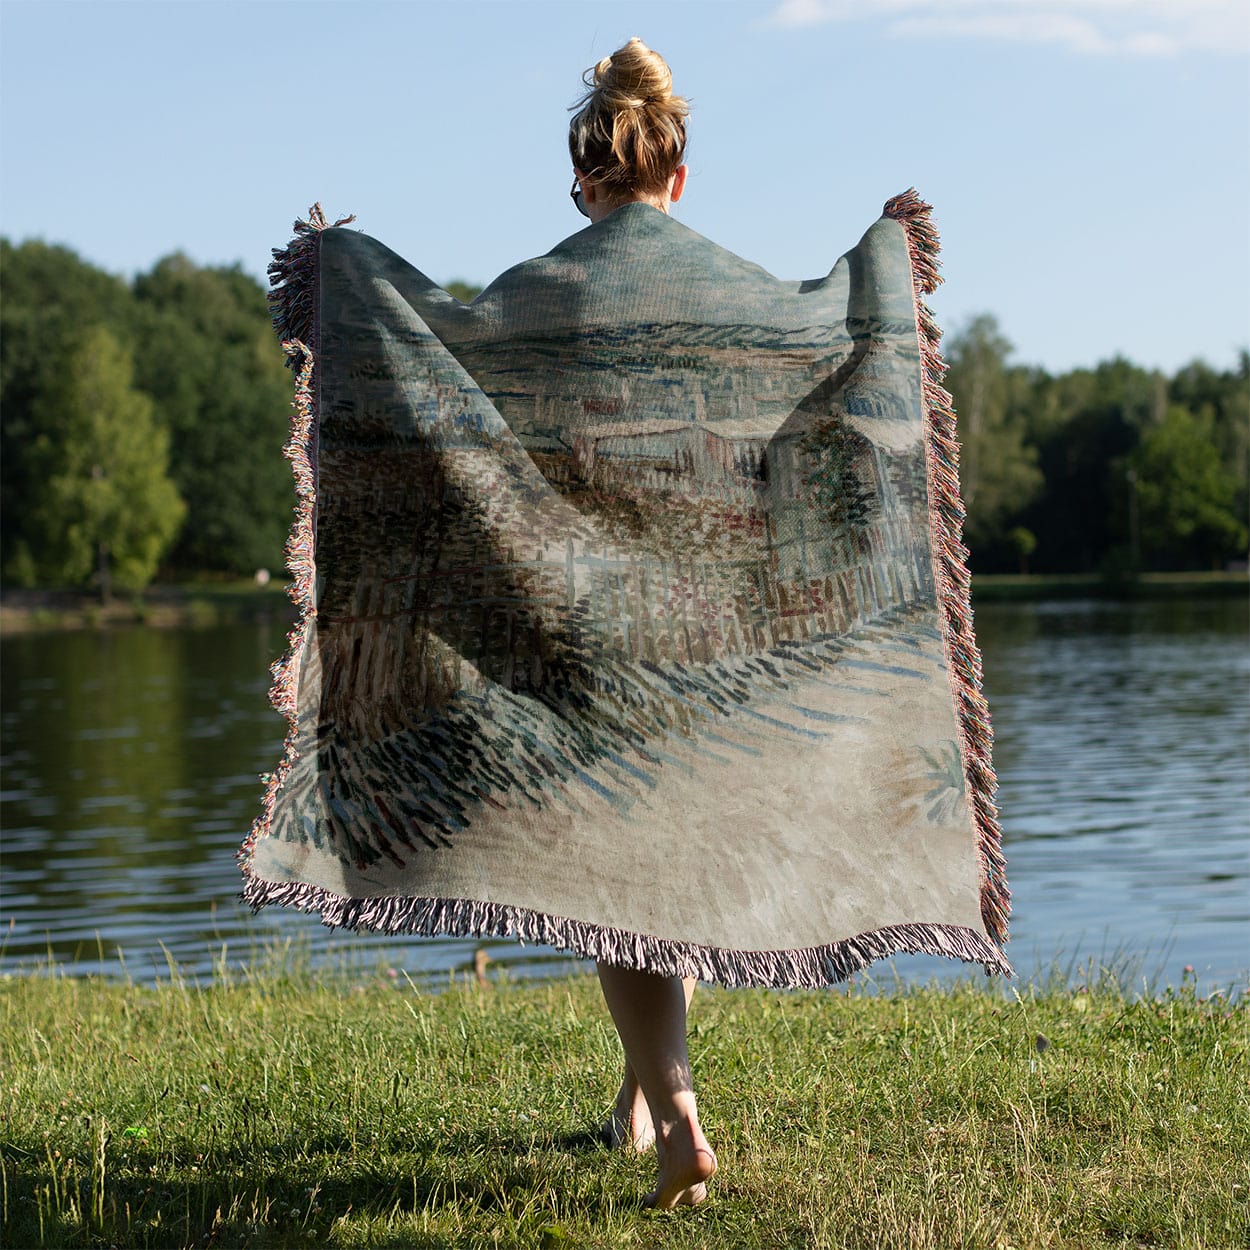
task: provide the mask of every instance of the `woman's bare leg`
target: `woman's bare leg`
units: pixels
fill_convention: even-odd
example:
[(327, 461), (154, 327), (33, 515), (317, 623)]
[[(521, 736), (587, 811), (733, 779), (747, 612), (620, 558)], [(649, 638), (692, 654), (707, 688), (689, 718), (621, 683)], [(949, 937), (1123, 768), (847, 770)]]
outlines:
[(716, 1159), (699, 1125), (686, 1044), (687, 991), (681, 979), (640, 972), (600, 963), (598, 969), (604, 996), (620, 1036), (629, 1063), (650, 1110), (659, 1165), (658, 1187), (648, 1196), (647, 1203), (660, 1208), (696, 1204), (706, 1198), (706, 1182), (716, 1170)]
[(655, 1135), (649, 1108), (630, 1063), (626, 1058), (624, 1077), (608, 1119), (601, 1129), (601, 1137), (610, 1147), (629, 1149), (642, 1153), (654, 1145)]
[[(624, 1077), (611, 1113), (601, 1132), (606, 1143), (615, 1148), (627, 1148), (643, 1153), (655, 1143), (655, 1132), (650, 1111), (631, 1063), (626, 1056)], [(687, 1012), (697, 983), (695, 977), (682, 979)]]

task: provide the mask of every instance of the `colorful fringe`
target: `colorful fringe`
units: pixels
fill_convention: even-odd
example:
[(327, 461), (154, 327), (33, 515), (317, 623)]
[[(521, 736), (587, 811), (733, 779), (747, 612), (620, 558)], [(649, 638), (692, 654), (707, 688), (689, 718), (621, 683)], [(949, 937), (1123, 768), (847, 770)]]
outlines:
[[(292, 464), (296, 497), (295, 516), (285, 546), (286, 566), (293, 578), (286, 591), (299, 610), (297, 620), (288, 633), (286, 653), (272, 665), (269, 701), (289, 722), (282, 757), (274, 772), (260, 775), (264, 787), (261, 810), (237, 856), (251, 885), (249, 858), (256, 840), (268, 833), (277, 796), (299, 753), (296, 744), (297, 697), (301, 653), (317, 612), (314, 600), (317, 411), (313, 383), (318, 337), (317, 278), (318, 245), (321, 231), (329, 226), (319, 204), (312, 205), (308, 220), (296, 219), (293, 239), (285, 249), (274, 249), (268, 272), (272, 287), (268, 298), (273, 324), (291, 368), (297, 370), (290, 437), (281, 452)], [(335, 220), (335, 228), (355, 221), (354, 215)]]
[(1007, 941), (1010, 904), (995, 796), (997, 781), (992, 762), (992, 725), (982, 690), (981, 656), (974, 637), (967, 549), (960, 540), (966, 511), (960, 495), (958, 441), (952, 396), (940, 385), (947, 369), (940, 353), (941, 332), (921, 295), (931, 294), (943, 280), (939, 273), (940, 238), (931, 220), (932, 209), (912, 188), (886, 202), (882, 213), (903, 225), (907, 236), (923, 370), (923, 393), (928, 434), (927, 459), (935, 572), (954, 696), (961, 733), (960, 745), (981, 870), (981, 913), (988, 932), (1001, 944)]

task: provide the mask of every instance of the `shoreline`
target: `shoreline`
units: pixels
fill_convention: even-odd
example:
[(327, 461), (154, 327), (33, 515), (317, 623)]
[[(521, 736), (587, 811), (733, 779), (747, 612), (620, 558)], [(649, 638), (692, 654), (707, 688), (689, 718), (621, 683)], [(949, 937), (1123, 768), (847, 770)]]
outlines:
[(0, 593), (0, 637), (42, 632), (146, 626), (158, 628), (208, 627), (254, 621), (278, 620), (292, 624), (298, 613), (286, 593), (286, 582), (276, 579), (263, 586), (251, 580), (223, 582), (187, 582), (152, 586), (138, 594), (117, 594), (107, 606), (97, 596), (81, 590), (4, 588)]
[[(252, 581), (194, 582), (152, 586), (140, 594), (115, 596), (110, 605), (102, 605), (94, 595), (78, 590), (0, 588), (0, 637), (46, 632), (143, 626), (159, 628), (204, 628), (218, 625), (276, 620), (293, 624), (297, 614), (281, 580), (262, 586)], [(1250, 591), (1250, 576), (1245, 572), (1207, 572), (1149, 573), (1134, 579), (1108, 579), (1096, 574), (983, 574), (972, 577), (972, 604), (1086, 599), (1113, 600), (1141, 600), (1245, 597)]]
[(972, 595), (974, 607), (977, 603), (1074, 599), (1141, 600), (1244, 597), (1250, 594), (1250, 576), (1244, 571), (1146, 573), (1134, 578), (1109, 579), (1097, 574), (975, 574), (972, 579)]

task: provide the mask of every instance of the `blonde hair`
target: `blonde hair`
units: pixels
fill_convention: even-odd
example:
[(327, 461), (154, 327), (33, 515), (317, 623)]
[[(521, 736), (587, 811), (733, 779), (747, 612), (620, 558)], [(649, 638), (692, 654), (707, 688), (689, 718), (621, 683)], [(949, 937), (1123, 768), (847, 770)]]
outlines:
[(672, 93), (672, 75), (664, 58), (636, 38), (586, 71), (582, 78), (588, 90), (573, 108), (578, 109), (569, 126), (569, 150), (575, 167), (603, 186), (609, 195), (664, 193), (671, 177), (683, 161), (686, 143), (687, 100)]

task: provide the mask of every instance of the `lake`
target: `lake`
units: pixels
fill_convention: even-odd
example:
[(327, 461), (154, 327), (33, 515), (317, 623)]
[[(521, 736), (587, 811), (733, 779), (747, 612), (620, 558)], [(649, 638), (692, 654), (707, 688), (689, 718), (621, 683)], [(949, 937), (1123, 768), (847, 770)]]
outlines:
[[(429, 982), (470, 966), (479, 945), (514, 976), (545, 975), (581, 965), (555, 952), (504, 941), (394, 938), (331, 933), (310, 916), (272, 907), (254, 918), (239, 902), (236, 851), (258, 807), (260, 773), (275, 766), (285, 726), (267, 704), (268, 666), (283, 647), (284, 625), (274, 622), (196, 629), (125, 629), (20, 635), (0, 642), (0, 829), (0, 972), (20, 972), (53, 961), (68, 972), (126, 975), (141, 983), (168, 978), (172, 967), (201, 981), (290, 941), (314, 959)], [(1013, 916), (1009, 956), (1024, 979), (1057, 970), (1075, 980), (1091, 960), (1114, 963), (1129, 981), (1178, 984), (1188, 964), (1206, 988), (1244, 989), (1250, 965), (1250, 623), (1246, 599), (987, 603), (976, 610), (996, 747)], [(875, 968), (876, 981), (958, 975), (962, 965), (910, 956)]]

